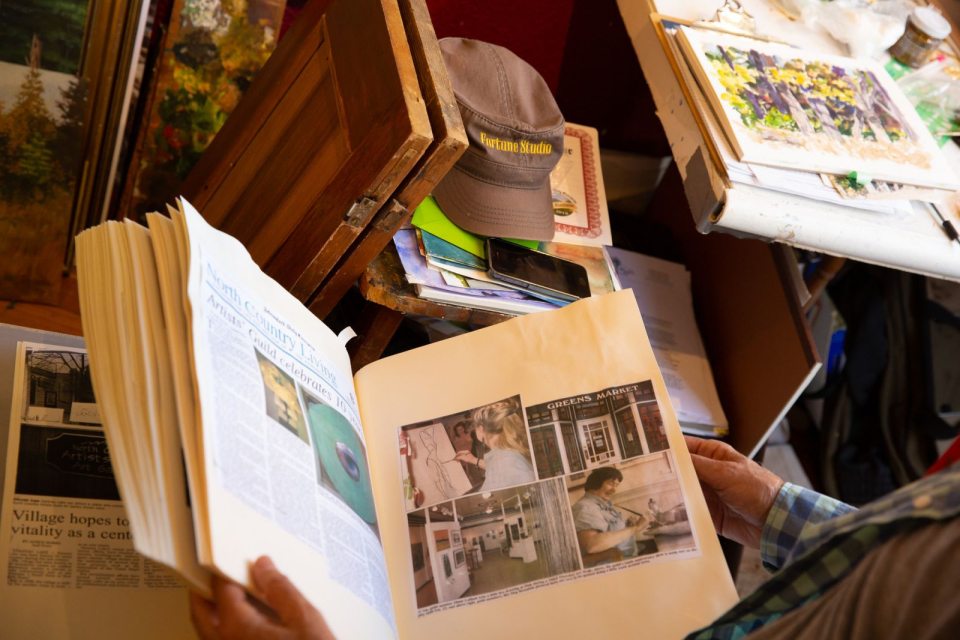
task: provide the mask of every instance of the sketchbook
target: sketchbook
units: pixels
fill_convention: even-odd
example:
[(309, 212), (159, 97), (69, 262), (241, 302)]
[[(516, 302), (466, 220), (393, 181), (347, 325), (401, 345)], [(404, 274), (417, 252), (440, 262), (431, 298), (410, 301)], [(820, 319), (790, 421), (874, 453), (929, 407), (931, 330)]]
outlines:
[(266, 553), (321, 612), (338, 638), (487, 638), (493, 627), (512, 637), (599, 637), (642, 626), (649, 637), (677, 638), (708, 624), (738, 600), (636, 302), (629, 291), (593, 297), (547, 313), (529, 315), (375, 362), (353, 375), (344, 342), (257, 267), (239, 242), (209, 226), (183, 199), (166, 215), (148, 214), (146, 225), (110, 222), (81, 233), (77, 242), (81, 312), (95, 390), (135, 548), (203, 593), (213, 572), (231, 578), (257, 595), (247, 572), (252, 561)]

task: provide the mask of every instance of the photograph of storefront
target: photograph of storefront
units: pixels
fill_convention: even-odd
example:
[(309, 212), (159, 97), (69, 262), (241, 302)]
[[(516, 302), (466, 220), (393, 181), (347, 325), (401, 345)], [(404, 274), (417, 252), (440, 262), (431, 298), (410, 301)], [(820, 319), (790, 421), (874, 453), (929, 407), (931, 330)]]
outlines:
[(533, 452), (539, 479), (575, 473), (667, 449), (668, 445), (659, 408), (650, 381), (645, 381), (606, 389), (593, 393), (560, 399), (528, 407), (526, 411)]

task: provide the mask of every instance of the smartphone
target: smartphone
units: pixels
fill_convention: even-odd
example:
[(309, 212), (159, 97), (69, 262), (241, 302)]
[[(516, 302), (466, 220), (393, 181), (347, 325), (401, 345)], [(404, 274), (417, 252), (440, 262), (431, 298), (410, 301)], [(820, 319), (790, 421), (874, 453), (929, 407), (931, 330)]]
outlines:
[(496, 238), (489, 238), (486, 243), (488, 263), (488, 274), (493, 278), (530, 291), (563, 300), (575, 300), (591, 296), (586, 269), (578, 264)]

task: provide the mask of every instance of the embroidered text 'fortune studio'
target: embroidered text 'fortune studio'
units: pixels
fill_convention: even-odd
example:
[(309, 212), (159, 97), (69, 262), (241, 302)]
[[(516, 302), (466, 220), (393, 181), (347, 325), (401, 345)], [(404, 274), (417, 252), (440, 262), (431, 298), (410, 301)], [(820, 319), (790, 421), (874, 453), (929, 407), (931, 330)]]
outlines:
[(514, 153), (522, 153), (544, 155), (550, 154), (553, 147), (551, 143), (541, 142), (536, 143), (526, 140), (515, 141), (505, 140), (498, 138), (489, 136), (484, 132), (480, 133), (481, 142), (488, 147), (496, 150)]

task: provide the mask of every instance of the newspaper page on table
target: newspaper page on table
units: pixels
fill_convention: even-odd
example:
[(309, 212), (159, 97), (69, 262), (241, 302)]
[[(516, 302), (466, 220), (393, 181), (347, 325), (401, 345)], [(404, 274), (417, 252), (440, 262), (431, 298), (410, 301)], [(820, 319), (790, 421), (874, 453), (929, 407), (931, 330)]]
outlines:
[(181, 201), (190, 245), (190, 267), (187, 286), (198, 402), (200, 406), (211, 548), (215, 567), (238, 582), (249, 583), (248, 566), (261, 555), (270, 555), (278, 567), (321, 610), (336, 637), (391, 638), (396, 634), (377, 513), (370, 484), (370, 471), (347, 351), (337, 337), (274, 280), (262, 273), (238, 241), (211, 228), (186, 201)]
[(0, 614), (4, 637), (119, 639), (133, 638), (158, 639), (195, 637), (189, 619), (186, 589), (165, 569), (135, 552), (125, 513), (113, 475), (110, 456), (93, 393), (86, 351), (78, 348), (20, 342), (17, 356), (0, 527)]
[(708, 623), (738, 599), (632, 293), (625, 291), (579, 301), (559, 310), (527, 316), (372, 363), (355, 376), (374, 474), (374, 492), (383, 526), (391, 532), (384, 540), (400, 637), (424, 638), (487, 638), (494, 626), (511, 637), (606, 637), (636, 629), (640, 620), (646, 637), (677, 638)]

